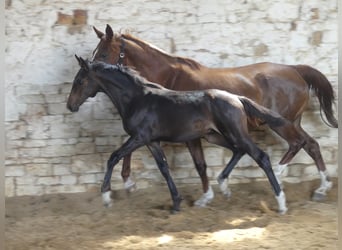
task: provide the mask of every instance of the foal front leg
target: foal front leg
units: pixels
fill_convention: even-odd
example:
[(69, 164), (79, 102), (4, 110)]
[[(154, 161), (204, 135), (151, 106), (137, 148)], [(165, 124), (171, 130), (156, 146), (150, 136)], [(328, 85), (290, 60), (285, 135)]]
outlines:
[(104, 205), (108, 207), (112, 205), (111, 194), (111, 179), (112, 173), (114, 166), (118, 163), (121, 158), (130, 153), (144, 144), (136, 138), (132, 137), (130, 137), (118, 150), (114, 151), (110, 157), (107, 162), (107, 170), (104, 177), (104, 181), (101, 188), (102, 196)]

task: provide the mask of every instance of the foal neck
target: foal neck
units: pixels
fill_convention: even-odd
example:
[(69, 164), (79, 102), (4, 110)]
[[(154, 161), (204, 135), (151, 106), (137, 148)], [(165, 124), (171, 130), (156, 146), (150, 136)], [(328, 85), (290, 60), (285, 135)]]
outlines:
[(135, 79), (134, 74), (126, 73), (126, 69), (119, 69), (113, 68), (117, 66), (109, 66), (110, 68), (106, 68), (96, 72), (100, 85), (103, 90), (111, 100), (116, 107), (121, 116), (125, 116), (127, 108), (134, 99), (144, 94), (144, 86), (141, 81), (138, 75)]

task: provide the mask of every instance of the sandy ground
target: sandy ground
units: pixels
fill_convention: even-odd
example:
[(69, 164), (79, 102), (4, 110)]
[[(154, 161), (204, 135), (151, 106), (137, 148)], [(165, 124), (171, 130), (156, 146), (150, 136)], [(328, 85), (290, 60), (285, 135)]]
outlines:
[[(35, 197), (30, 196), (6, 198), (6, 229), (5, 234), (7, 250), (48, 249), (121, 249), (175, 249), (179, 250), (186, 249), (271, 249), (284, 250), (297, 249), (320, 250), (325, 249), (330, 250), (337, 249), (337, 179), (333, 189), (324, 202), (310, 202), (311, 191), (318, 186), (318, 181), (306, 182), (299, 184), (293, 184), (285, 183), (285, 190), (287, 197), (289, 210), (287, 214), (282, 216), (275, 213), (277, 206), (268, 182), (255, 182), (247, 184), (232, 185), (233, 196), (228, 200), (219, 193), (218, 188), (214, 186), (216, 196), (210, 205), (205, 208), (192, 207), (193, 201), (201, 195), (200, 185), (189, 185), (178, 187), (185, 199), (181, 205), (182, 211), (174, 215), (170, 214), (171, 200), (166, 185), (162, 184), (128, 194), (123, 190), (114, 192), (115, 202), (111, 208), (103, 208), (100, 193), (60, 194)], [(264, 202), (271, 211), (262, 207)]]

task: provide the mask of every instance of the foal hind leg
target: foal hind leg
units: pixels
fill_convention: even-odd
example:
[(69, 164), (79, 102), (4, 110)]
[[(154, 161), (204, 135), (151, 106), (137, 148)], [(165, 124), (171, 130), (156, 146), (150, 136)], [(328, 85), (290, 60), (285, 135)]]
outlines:
[(205, 139), (209, 142), (229, 149), (233, 151), (233, 155), (231, 159), (225, 168), (220, 174), (217, 179), (220, 189), (224, 196), (229, 197), (231, 196), (231, 192), (228, 186), (228, 178), (230, 173), (237, 163), (240, 160), (244, 153), (235, 150), (235, 148), (228, 142), (230, 141), (220, 134), (216, 132), (214, 132), (207, 135), (206, 135)]
[(250, 146), (247, 152), (258, 164), (264, 171), (265, 172), (270, 183), (274, 191), (278, 205), (278, 212), (281, 214), (285, 214), (288, 209), (287, 210), (286, 203), (286, 198), (285, 194), (280, 186), (272, 169), (271, 164), (269, 158), (269, 156), (255, 145), (252, 145), (252, 147)]
[(208, 203), (212, 201), (214, 197), (214, 193), (212, 188), (209, 184), (209, 182), (206, 169), (207, 169), (207, 166), (205, 161), (203, 152), (200, 139), (196, 139), (188, 142), (186, 144), (188, 148), (193, 160), (197, 171), (201, 179), (203, 191), (203, 195), (197, 200), (193, 204), (200, 207), (205, 207)]
[(172, 211), (173, 213), (179, 211), (180, 209), (180, 204), (182, 200), (182, 198), (179, 194), (171, 176), (169, 172), (169, 167), (164, 153), (158, 142), (154, 142), (147, 145), (153, 156), (154, 157), (159, 169), (161, 173), (165, 179), (169, 188), (173, 202), (173, 206)]
[(300, 127), (302, 130), (303, 135), (306, 136), (306, 140), (307, 142), (305, 146), (304, 145), (304, 150), (312, 157), (318, 169), (320, 175), (321, 181), (320, 187), (315, 190), (312, 197), (312, 200), (317, 201), (321, 201), (325, 199), (327, 192), (331, 189), (333, 184), (329, 177), (328, 171), (327, 170), (323, 159), (321, 154), (319, 145), (317, 141), (315, 140), (310, 136)]
[(218, 182), (222, 193), (228, 198), (231, 196), (231, 192), (228, 186), (228, 177), (233, 169), (237, 163), (241, 158), (244, 154), (243, 152), (233, 150), (233, 155), (229, 162), (226, 166), (225, 168), (220, 174), (217, 179)]
[(124, 157), (122, 167), (121, 175), (124, 182), (124, 188), (125, 188), (127, 192), (132, 192), (136, 190), (137, 189), (136, 184), (130, 177), (131, 169), (131, 155), (133, 154), (129, 154)]

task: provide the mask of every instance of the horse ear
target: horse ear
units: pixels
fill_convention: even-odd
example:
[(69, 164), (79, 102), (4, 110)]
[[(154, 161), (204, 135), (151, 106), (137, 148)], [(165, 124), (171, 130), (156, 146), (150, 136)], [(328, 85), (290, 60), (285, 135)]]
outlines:
[(107, 39), (111, 40), (113, 38), (114, 34), (114, 33), (110, 25), (108, 24), (107, 23), (106, 30), (106, 35)]
[(104, 35), (105, 34), (97, 29), (95, 28), (97, 27), (93, 26), (93, 30), (94, 30), (98, 38), (101, 39)]

